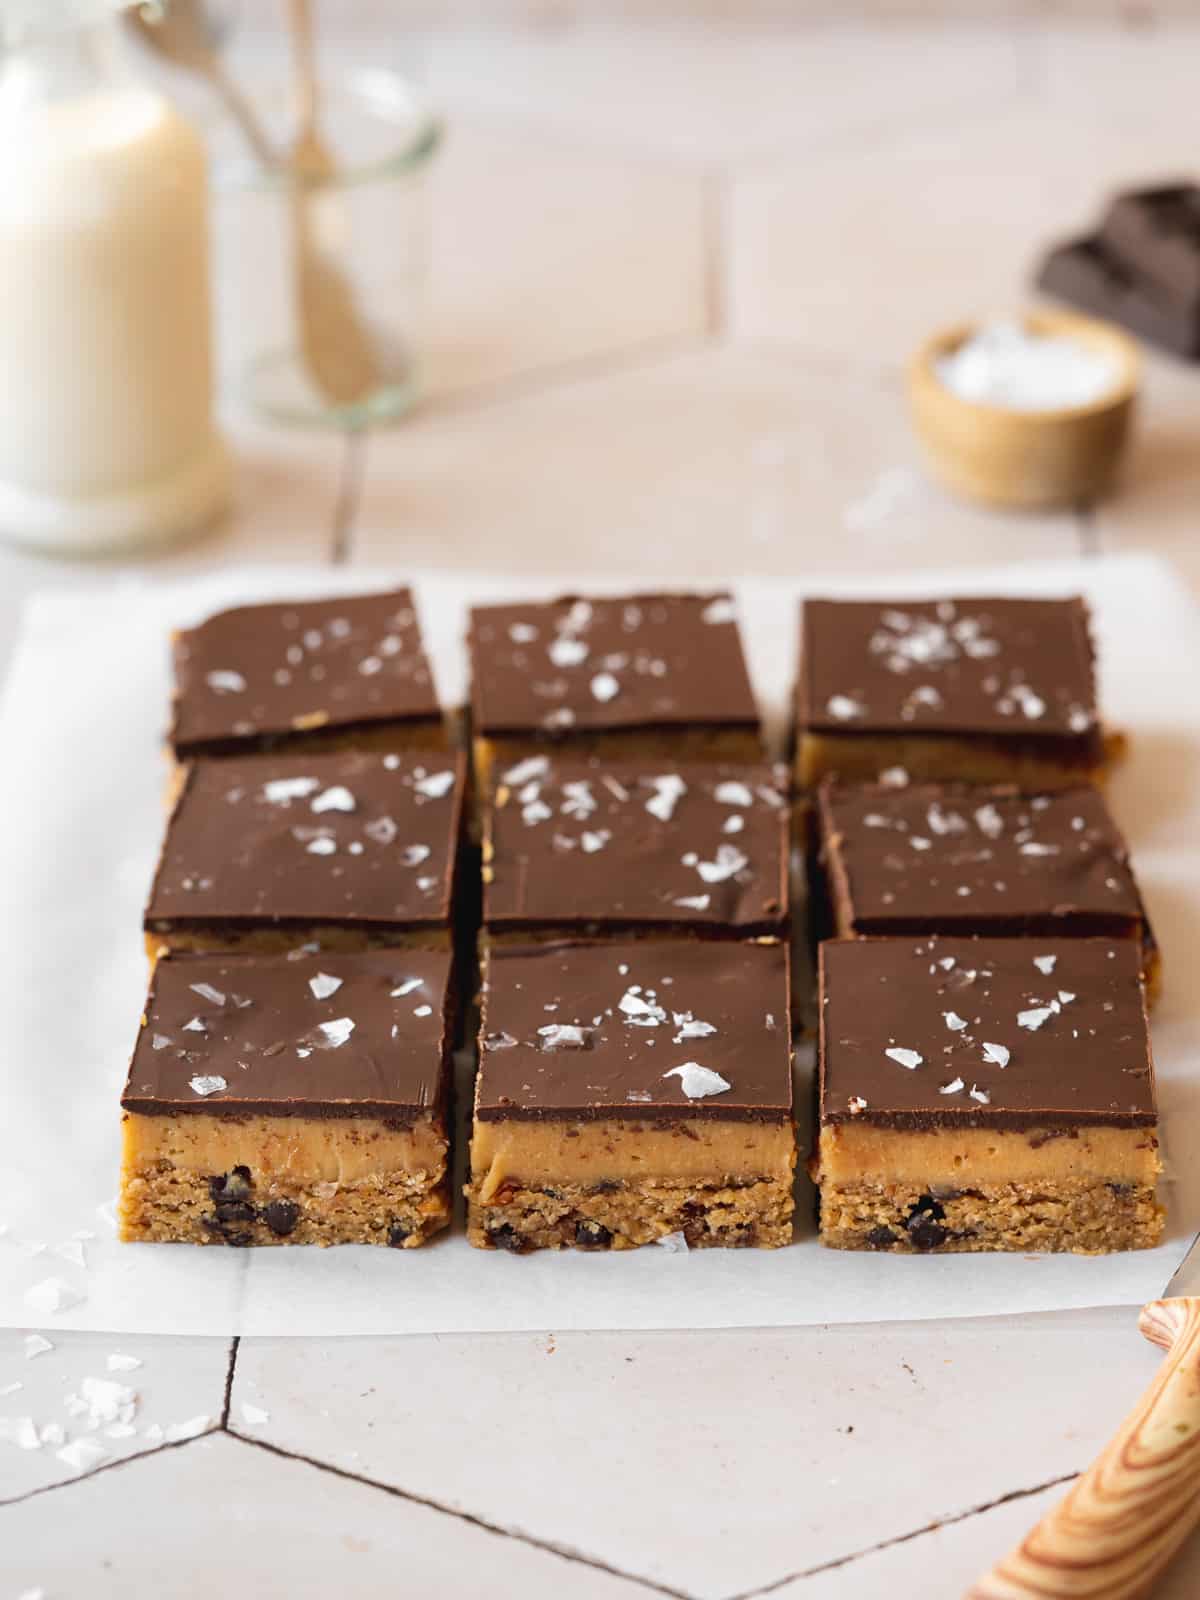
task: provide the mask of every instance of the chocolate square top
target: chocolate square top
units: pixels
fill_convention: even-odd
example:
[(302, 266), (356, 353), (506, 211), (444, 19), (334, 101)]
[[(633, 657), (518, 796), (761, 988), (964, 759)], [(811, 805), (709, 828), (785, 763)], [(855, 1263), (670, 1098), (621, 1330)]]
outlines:
[(448, 926), (464, 786), (464, 760), (441, 753), (341, 751), (317, 754), (273, 754), (198, 761), (187, 769), (184, 787), (171, 818), (145, 916), (147, 930), (315, 923), (381, 929)]
[(300, 603), (272, 603), (228, 609), (177, 635), (173, 649), (176, 685), (170, 742), (178, 755), (234, 753), (255, 743), (295, 734), (368, 727), (381, 722), (439, 720), (440, 711), (410, 589), (404, 588), (385, 593)]
[(1140, 973), (1140, 952), (1132, 940), (971, 938), (860, 938), (827, 942), (820, 949), (820, 1088), (822, 1123), (860, 1122), (919, 1130), (938, 1127), (1069, 1128), (1076, 1125), (1149, 1126), (1156, 1120), (1153, 1068)]
[(373, 950), (350, 954), (326, 953), (316, 956), (168, 956), (157, 963), (121, 1104), (125, 1110), (154, 1115), (185, 1113), (326, 1117), (405, 1117), (442, 1108), (446, 1099), (455, 1002), (449, 952)]
[(571, 732), (651, 727), (724, 726), (758, 730), (759, 721), (731, 598), (726, 593), (701, 595), (636, 595), (618, 599), (563, 598), (547, 603), (507, 604), (472, 609), (468, 633), (475, 728), (479, 734), (534, 734), (560, 737)]
[(987, 933), (1128, 934), (1142, 931), (1145, 917), (1123, 839), (1099, 792), (1090, 786), (1030, 796), (1007, 786), (843, 786), (827, 781), (818, 796), (822, 852), (831, 889), (849, 923), (858, 933)]
[(486, 819), (487, 861), (483, 919), (493, 929), (586, 923), (678, 927), (697, 932), (728, 930), (747, 936), (783, 932), (787, 918), (788, 818), (786, 771), (768, 766), (687, 766), (683, 773), (643, 765), (533, 756), (508, 769), (495, 786)]
[(853, 601), (809, 600), (803, 603), (797, 713), (798, 727), (829, 733), (977, 734), (1099, 742), (1093, 651), (1086, 607), (1082, 599), (955, 598), (923, 601)]
[(636, 941), (625, 943), (494, 946), (489, 954), (475, 1114), (482, 1120), (701, 1119), (780, 1122), (790, 1117), (792, 1099), (787, 952), (783, 945), (724, 945), (703, 941), (668, 943)]

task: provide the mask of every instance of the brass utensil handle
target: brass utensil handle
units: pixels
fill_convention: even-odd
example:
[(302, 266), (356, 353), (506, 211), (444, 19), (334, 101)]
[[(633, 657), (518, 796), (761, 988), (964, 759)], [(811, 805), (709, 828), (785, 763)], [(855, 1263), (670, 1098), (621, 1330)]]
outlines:
[(969, 1590), (966, 1600), (1144, 1600), (1200, 1517), (1200, 1298), (1180, 1298), (1151, 1302), (1143, 1310), (1138, 1324), (1145, 1337), (1169, 1352), (1156, 1377), (1102, 1454), (1020, 1544)]

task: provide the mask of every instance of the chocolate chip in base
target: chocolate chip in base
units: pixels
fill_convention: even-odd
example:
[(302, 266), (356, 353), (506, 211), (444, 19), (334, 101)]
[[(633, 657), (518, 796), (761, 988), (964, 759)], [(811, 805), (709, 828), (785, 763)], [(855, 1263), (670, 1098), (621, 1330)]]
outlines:
[(524, 1253), (527, 1247), (526, 1241), (511, 1224), (506, 1223), (487, 1230), (487, 1241), (494, 1247), (504, 1249), (514, 1253)]
[(232, 1247), (250, 1247), (253, 1243), (253, 1233), (248, 1230), (230, 1230), (227, 1224), (215, 1217), (201, 1217), (201, 1226), (214, 1235), (223, 1243)]
[(897, 1240), (897, 1236), (892, 1229), (885, 1226), (876, 1226), (869, 1231), (865, 1242), (869, 1248), (879, 1250), (890, 1248)]
[(949, 1230), (941, 1225), (945, 1216), (944, 1208), (930, 1195), (922, 1195), (910, 1212), (905, 1224), (911, 1243), (919, 1250), (929, 1250), (939, 1247), (949, 1236)]
[(610, 1248), (612, 1241), (612, 1232), (595, 1221), (581, 1220), (575, 1225), (575, 1241), (578, 1246), (586, 1248)]
[(261, 1217), (273, 1234), (279, 1237), (284, 1237), (290, 1234), (295, 1228), (300, 1216), (300, 1207), (293, 1201), (276, 1199), (270, 1202), (262, 1208)]
[(400, 1221), (393, 1221), (389, 1226), (387, 1243), (390, 1248), (401, 1248), (412, 1233), (412, 1228)]
[(249, 1199), (253, 1184), (249, 1168), (240, 1164), (227, 1174), (211, 1176), (209, 1180), (209, 1190), (211, 1198), (217, 1203), (241, 1202)]

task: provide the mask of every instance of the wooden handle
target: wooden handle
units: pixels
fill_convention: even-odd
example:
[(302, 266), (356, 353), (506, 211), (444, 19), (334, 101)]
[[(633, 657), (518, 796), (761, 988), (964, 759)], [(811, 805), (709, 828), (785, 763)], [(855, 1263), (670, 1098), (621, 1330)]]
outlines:
[(1018, 1546), (968, 1591), (968, 1600), (1143, 1600), (1200, 1517), (1200, 1298), (1159, 1300), (1144, 1307), (1138, 1324), (1146, 1337), (1169, 1352), (1152, 1384), (1098, 1459)]

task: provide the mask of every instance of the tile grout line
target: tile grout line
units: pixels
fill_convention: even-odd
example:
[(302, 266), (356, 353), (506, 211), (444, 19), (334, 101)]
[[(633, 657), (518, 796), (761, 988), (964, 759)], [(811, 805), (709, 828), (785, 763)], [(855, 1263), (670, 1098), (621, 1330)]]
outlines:
[(218, 1425), (220, 1430), (228, 1433), (233, 1387), (241, 1339), (241, 1335), (235, 1335), (231, 1340), (224, 1383), (222, 1407)]
[(803, 1581), (848, 1566), (865, 1558), (908, 1543), (948, 1527), (965, 1522), (990, 1511), (1072, 1482), (1079, 1476), (1079, 1472), (1069, 1472), (1033, 1486), (1010, 1491), (994, 1499), (941, 1518), (923, 1526), (881, 1541), (875, 1544), (805, 1569), (787, 1574), (767, 1584), (729, 1596), (726, 1600), (753, 1600), (776, 1593), (786, 1585)]
[(164, 1442), (147, 1449), (133, 1451), (129, 1454), (96, 1466), (87, 1471), (28, 1490), (0, 1501), (0, 1512), (52, 1493), (68, 1490), (77, 1485), (137, 1463), (151, 1459), (167, 1451), (179, 1450), (204, 1439), (211, 1439), (224, 1431), (219, 1423), (189, 1438)]
[(306, 1464), (315, 1470), (374, 1489), (406, 1502), (466, 1523), (480, 1530), (521, 1544), (572, 1563), (584, 1566), (674, 1600), (694, 1600), (687, 1592), (623, 1570), (596, 1557), (490, 1521), (476, 1514), (319, 1459), (260, 1438), (249, 1437), (228, 1426), (225, 1431), (229, 1437), (247, 1446), (281, 1458)]

